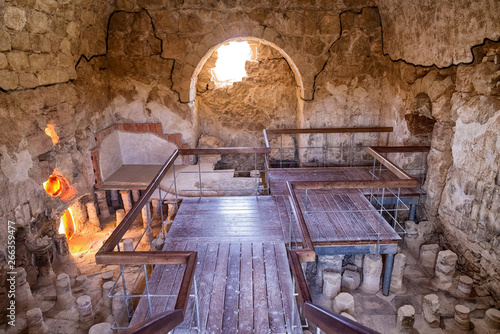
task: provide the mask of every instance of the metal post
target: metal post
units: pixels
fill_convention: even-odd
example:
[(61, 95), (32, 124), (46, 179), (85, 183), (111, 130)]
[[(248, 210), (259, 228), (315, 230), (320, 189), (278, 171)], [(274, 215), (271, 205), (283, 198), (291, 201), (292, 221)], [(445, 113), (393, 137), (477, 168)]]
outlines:
[(354, 135), (355, 134), (351, 133), (350, 138), (350, 167), (352, 167), (354, 158), (353, 140)]
[(145, 278), (147, 296), (148, 300), (148, 304), (150, 317), (154, 316), (153, 315), (152, 310), (151, 298), (150, 294), (148, 277), (147, 273), (147, 269), (146, 264), (143, 265)]
[(148, 234), (150, 246), (150, 251), (153, 251), (152, 239), (151, 226), (152, 217), (150, 221), (150, 209), (148, 201), (147, 203), (146, 201), (147, 223)]
[(394, 254), (386, 254), (385, 265), (384, 277), (383, 286), (383, 293), (386, 297), (388, 294), (389, 296), (392, 271), (393, 266)]
[(199, 181), (200, 195), (200, 199), (202, 196), (202, 188), (201, 171), (201, 156), (199, 155), (197, 155), (198, 159), (198, 167)]
[(284, 168), (282, 167), (283, 155), (283, 134), (280, 134), (280, 169)]
[(323, 167), (325, 167), (327, 166), (326, 161), (327, 163), (327, 154), (328, 144), (327, 139), (327, 133), (325, 133), (324, 136), (323, 154)]
[(200, 333), (201, 329), (200, 323), (199, 308), (198, 294), (197, 290), (197, 286), (196, 277), (193, 277), (194, 288), (195, 298), (195, 304), (196, 318), (197, 328), (197, 332)]

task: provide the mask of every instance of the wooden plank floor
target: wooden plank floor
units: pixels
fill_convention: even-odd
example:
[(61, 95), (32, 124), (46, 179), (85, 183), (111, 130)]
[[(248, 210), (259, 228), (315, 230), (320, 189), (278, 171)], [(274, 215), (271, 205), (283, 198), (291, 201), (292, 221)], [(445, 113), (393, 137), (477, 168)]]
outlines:
[[(286, 181), (333, 181), (356, 180), (370, 180), (374, 178), (371, 174), (373, 168), (370, 166), (363, 166), (359, 167), (337, 167), (315, 168), (303, 168), (273, 169), (268, 170), (271, 193), (274, 195), (283, 195), (288, 194), (286, 186)], [(412, 197), (421, 195), (422, 191), (419, 186), (414, 188), (401, 188), (400, 196)], [(396, 180), (397, 176), (387, 169), (383, 169), (380, 173), (380, 178), (384, 180)], [(393, 193), (397, 193), (398, 189), (392, 189)], [(393, 196), (386, 192), (385, 196)], [(367, 188), (366, 193), (370, 192)]]
[[(376, 242), (378, 238), (382, 243), (397, 243), (401, 238), (369, 202), (361, 191), (354, 189), (339, 189), (337, 190), (308, 190), (307, 197), (305, 190), (296, 190), (296, 194), (308, 228), (313, 243), (320, 245), (351, 244)], [(301, 235), (295, 218), (291, 213), (290, 204), (286, 195), (275, 195), (279, 210), (281, 222), (287, 225), (283, 228), (285, 239), (289, 240), (291, 231), (291, 240), (301, 243)]]
[[(200, 326), (202, 333), (302, 333), (297, 312), (293, 312), (292, 283), (276, 200), (271, 196), (259, 197), (232, 197), (186, 198), (182, 203), (167, 237), (163, 250), (194, 250), (198, 252), (198, 259), (195, 275), (198, 291)], [(149, 289), (151, 294), (173, 295), (177, 293), (183, 273), (184, 265), (156, 265), (152, 273), (149, 282)], [(194, 310), (194, 299), (190, 298), (185, 321), (175, 329), (173, 333), (196, 333), (190, 329), (196, 326), (196, 314)], [(153, 315), (173, 308), (176, 296), (172, 297), (152, 297)], [(132, 318), (131, 325), (138, 323), (149, 317), (147, 298), (142, 298)]]

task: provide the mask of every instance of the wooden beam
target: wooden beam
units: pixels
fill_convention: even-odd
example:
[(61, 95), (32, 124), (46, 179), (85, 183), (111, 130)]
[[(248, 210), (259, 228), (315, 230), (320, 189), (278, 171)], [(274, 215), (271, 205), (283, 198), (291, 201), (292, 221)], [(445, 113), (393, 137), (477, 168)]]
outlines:
[(237, 147), (235, 148), (212, 148), (180, 149), (178, 150), (180, 155), (211, 155), (218, 154), (216, 155), (229, 154), (265, 154), (270, 153), (270, 149), (265, 147)]
[(341, 128), (322, 128), (300, 129), (266, 129), (267, 134), (301, 134), (324, 133), (359, 133), (382, 132), (393, 132), (393, 127), (343, 127)]
[(303, 253), (301, 257), (304, 262), (310, 262), (315, 261), (315, 254), (313, 244), (302, 212), (295, 194), (293, 186), (290, 182), (287, 181), (287, 187), (291, 198), (292, 204), (292, 209), (298, 221), (302, 236), (302, 240), (303, 248), (307, 251)]
[(192, 252), (168, 251), (113, 251), (111, 252), (103, 252), (97, 253), (95, 257), (97, 264), (131, 264), (135, 265), (150, 264), (186, 264)]
[(429, 152), (430, 150), (430, 146), (371, 146), (372, 149), (379, 153), (398, 153)]
[(336, 334), (340, 333), (345, 334), (377, 334), (379, 333), (357, 322), (335, 313), (326, 310), (316, 305), (312, 304), (312, 302), (306, 302), (303, 306), (303, 316), (319, 327), (324, 332), (327, 334)]
[(161, 182), (167, 172), (174, 163), (179, 154), (178, 150), (175, 150), (165, 163), (142, 195), (139, 200), (126, 215), (123, 220), (113, 232), (109, 238), (105, 242), (96, 255), (96, 259), (100, 253), (111, 252), (117, 245), (133, 223), (137, 216), (141, 214), (142, 209), (158, 186)]
[(189, 299), (191, 286), (195, 272), (197, 259), (197, 252), (191, 252), (187, 260), (181, 285), (178, 292), (178, 296), (174, 308), (177, 309), (182, 310), (183, 314), (185, 314)]
[(296, 250), (289, 250), (288, 255), (291, 269), (292, 273), (295, 278), (295, 283), (297, 287), (298, 296), (302, 306), (305, 302), (312, 302), (312, 300), (304, 274), (302, 269), (301, 262)]
[(294, 189), (311, 189), (356, 189), (379, 188), (412, 188), (418, 186), (418, 181), (410, 176), (410, 179), (396, 180), (356, 180), (334, 181), (293, 181), (292, 184)]
[(387, 168), (393, 172), (398, 178), (403, 179), (413, 179), (412, 177), (401, 169), (391, 161), (386, 158), (379, 153), (377, 151), (370, 147), (368, 147), (367, 150), (370, 155), (371, 155)]

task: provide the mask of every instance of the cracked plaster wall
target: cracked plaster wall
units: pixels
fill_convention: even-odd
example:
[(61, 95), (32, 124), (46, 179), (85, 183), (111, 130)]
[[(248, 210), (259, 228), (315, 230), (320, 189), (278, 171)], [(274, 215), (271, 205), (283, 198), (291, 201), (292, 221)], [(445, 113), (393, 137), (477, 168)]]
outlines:
[[(161, 122), (166, 131), (183, 134), (183, 142), (196, 145), (195, 113), (189, 104), (189, 89), (194, 69), (212, 47), (232, 38), (252, 36), (277, 44), (296, 63), (304, 86), (304, 104), (303, 127), (393, 125), (396, 129), (391, 141), (396, 144), (422, 144), (432, 140), (427, 187), (430, 195), (426, 208), (443, 233), (442, 244), (459, 253), (461, 268), (473, 274), (485, 290), (493, 291), (498, 301), (499, 281), (498, 227), (500, 214), (497, 207), (499, 182), (498, 67), (490, 57), (498, 53), (498, 44), (476, 48), (475, 64), (448, 68), (416, 67), (389, 59), (401, 59), (409, 63), (443, 66), (471, 61), (471, 47), (486, 38), (499, 39), (498, 7), (492, 6), (491, 1), (467, 2), (444, 2), (425, 3), (380, 1), (380, 17), (373, 1), (272, 1), (248, 2), (232, 0), (203, 2), (124, 0), (114, 2), (20, 0), (0, 2), (0, 128), (3, 135), (0, 139), (0, 184), (3, 191), (0, 212), (1, 220), (11, 219), (41, 235), (54, 233), (55, 221), (68, 204), (47, 196), (41, 186), (56, 165), (82, 195), (91, 192), (93, 179), (88, 151), (94, 147), (93, 133), (119, 122)], [(436, 121), (431, 139), (411, 135), (404, 116), (414, 110), (415, 98), (422, 91), (429, 96)], [(54, 123), (61, 141), (55, 147), (43, 131), (47, 123)], [(29, 254), (20, 246), (20, 265), (30, 267)]]

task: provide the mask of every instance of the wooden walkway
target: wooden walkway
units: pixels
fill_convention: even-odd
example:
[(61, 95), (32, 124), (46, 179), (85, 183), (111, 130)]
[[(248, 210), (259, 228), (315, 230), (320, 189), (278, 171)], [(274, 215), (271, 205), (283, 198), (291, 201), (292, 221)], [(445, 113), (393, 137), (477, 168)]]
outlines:
[[(195, 275), (198, 291), (200, 327), (202, 333), (302, 333), (297, 312), (293, 312), (292, 283), (282, 231), (274, 198), (270, 196), (260, 197), (231, 197), (187, 198), (183, 200), (168, 236), (163, 250), (193, 250), (198, 252), (198, 260)], [(150, 294), (176, 294), (183, 274), (183, 265), (157, 265), (152, 272), (149, 282)], [(194, 307), (194, 298), (190, 298), (185, 321), (175, 329), (173, 333), (196, 333), (191, 328), (196, 327), (196, 316)], [(151, 298), (153, 315), (173, 308), (176, 296), (170, 297), (155, 297)], [(149, 307), (147, 298), (142, 298), (131, 321), (131, 326), (149, 317), (148, 311)]]

